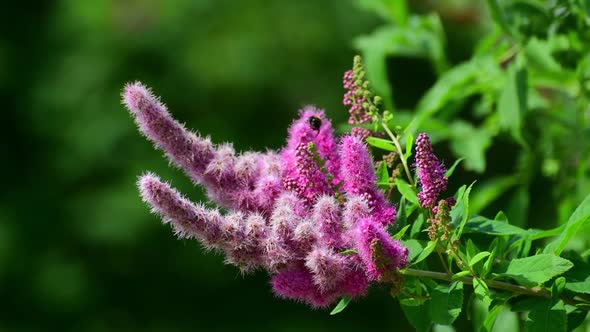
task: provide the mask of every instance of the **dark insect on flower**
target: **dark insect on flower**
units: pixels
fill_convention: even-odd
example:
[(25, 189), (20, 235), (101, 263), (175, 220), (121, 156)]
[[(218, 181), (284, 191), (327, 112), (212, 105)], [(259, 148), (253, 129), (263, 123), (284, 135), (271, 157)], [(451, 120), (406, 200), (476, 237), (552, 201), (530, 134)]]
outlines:
[(310, 117), (309, 117), (308, 121), (311, 128), (316, 131), (320, 129), (322, 122), (320, 117), (316, 116), (312, 116)]

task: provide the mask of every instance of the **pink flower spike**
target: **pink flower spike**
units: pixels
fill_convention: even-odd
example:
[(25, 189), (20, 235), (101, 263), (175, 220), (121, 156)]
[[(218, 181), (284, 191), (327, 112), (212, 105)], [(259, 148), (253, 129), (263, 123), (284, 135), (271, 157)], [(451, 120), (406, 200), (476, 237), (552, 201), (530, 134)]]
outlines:
[(155, 175), (148, 173), (140, 178), (138, 182), (139, 190), (144, 201), (152, 207), (152, 211), (162, 216), (165, 223), (170, 223), (176, 234), (182, 238), (197, 238), (208, 248), (219, 248), (222, 244), (222, 232), (220, 227), (223, 221), (223, 217), (215, 210), (208, 210), (201, 205), (195, 204), (180, 195), (177, 191), (173, 189), (167, 184), (163, 182)]
[(376, 177), (374, 171), (373, 161), (366, 145), (360, 138), (352, 135), (348, 135), (343, 138), (340, 145), (341, 167), (344, 191), (351, 195), (357, 195), (366, 197), (369, 206), (377, 217), (374, 218), (384, 225), (389, 225), (395, 220), (396, 214), (395, 208), (389, 203), (378, 189), (376, 185)]
[(424, 133), (420, 133), (416, 140), (416, 148), (415, 165), (417, 169), (418, 180), (421, 186), (421, 190), (418, 194), (418, 198), (421, 206), (428, 208), (433, 208), (440, 193), (446, 189), (448, 180), (445, 176), (446, 171), (443, 165), (434, 154), (428, 135)]
[(355, 233), (356, 248), (361, 259), (365, 266), (368, 278), (372, 280), (378, 281), (383, 274), (405, 266), (408, 254), (408, 250), (397, 241), (392, 240), (390, 235), (386, 231), (383, 226), (368, 218), (364, 218), (358, 224)]

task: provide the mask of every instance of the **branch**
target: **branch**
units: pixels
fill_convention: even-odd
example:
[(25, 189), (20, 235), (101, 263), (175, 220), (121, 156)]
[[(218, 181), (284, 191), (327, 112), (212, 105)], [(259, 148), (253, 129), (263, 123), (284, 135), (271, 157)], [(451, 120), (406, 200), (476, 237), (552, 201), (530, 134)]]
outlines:
[[(509, 291), (517, 294), (541, 297), (551, 299), (552, 297), (551, 293), (545, 289), (537, 287), (529, 288), (522, 286), (494, 280), (485, 279), (481, 279), (491, 288), (499, 289)], [(422, 270), (408, 268), (399, 271), (401, 274), (406, 275), (448, 281), (453, 281), (452, 277), (446, 273)], [(564, 303), (589, 311), (588, 304), (571, 298), (560, 296)], [(457, 280), (467, 284), (473, 285), (473, 277), (462, 277), (455, 280)], [(579, 304), (583, 304), (583, 306), (578, 306)]]

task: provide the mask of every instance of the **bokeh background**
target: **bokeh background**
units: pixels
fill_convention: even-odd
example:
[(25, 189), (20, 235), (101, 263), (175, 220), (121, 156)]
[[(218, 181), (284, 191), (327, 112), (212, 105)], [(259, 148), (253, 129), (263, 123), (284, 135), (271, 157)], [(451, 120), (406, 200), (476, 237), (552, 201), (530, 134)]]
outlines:
[[(0, 22), (0, 92), (2, 103), (2, 198), (0, 202), (0, 331), (251, 331), (326, 331), (411, 330), (395, 300), (385, 290), (375, 286), (364, 300), (353, 303), (344, 313), (336, 316), (272, 296), (265, 273), (261, 272), (244, 277), (234, 268), (223, 264), (220, 255), (206, 254), (196, 242), (176, 240), (168, 226), (163, 226), (141, 201), (134, 186), (139, 173), (155, 171), (195, 200), (203, 200), (202, 191), (175, 169), (140, 135), (120, 102), (120, 91), (126, 82), (140, 80), (153, 88), (179, 120), (219, 142), (232, 141), (238, 150), (280, 148), (284, 142), (286, 129), (300, 107), (309, 103), (324, 108), (337, 124), (348, 118), (342, 100), (341, 74), (350, 67), (355, 50), (351, 41), (383, 24), (381, 17), (348, 0), (313, 1), (137, 0), (63, 0), (3, 5)], [(487, 22), (478, 1), (413, 1), (412, 11), (439, 11), (447, 34), (447, 50), (452, 63), (466, 59)], [(403, 107), (411, 107), (436, 78), (427, 62), (393, 58), (397, 98)], [(458, 182), (471, 180), (476, 175), (459, 171)]]

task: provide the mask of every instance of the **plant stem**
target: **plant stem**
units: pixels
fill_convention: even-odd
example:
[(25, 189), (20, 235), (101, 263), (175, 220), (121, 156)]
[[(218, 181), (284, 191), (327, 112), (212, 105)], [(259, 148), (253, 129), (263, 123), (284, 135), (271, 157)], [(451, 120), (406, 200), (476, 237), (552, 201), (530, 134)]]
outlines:
[[(489, 287), (509, 291), (513, 293), (546, 298), (551, 299), (552, 297), (551, 293), (545, 289), (536, 287), (532, 288), (528, 288), (523, 286), (513, 284), (494, 280), (485, 279), (481, 278)], [(448, 281), (452, 281), (452, 277), (445, 273), (407, 268), (399, 271), (401, 274), (406, 275), (441, 280)], [(567, 304), (574, 306), (581, 304), (587, 304), (587, 303), (575, 300), (571, 298), (563, 297), (562, 295), (561, 299)], [(474, 278), (465, 276), (455, 280), (472, 285)], [(590, 310), (587, 306), (580, 306), (579, 308), (586, 310)]]
[(415, 188), (415, 185), (407, 164), (407, 162), (400, 144), (398, 139), (397, 138), (390, 130), (387, 125), (383, 120), (382, 123), (381, 121), (382, 126), (395, 145), (399, 155), (407, 177), (411, 186)]

